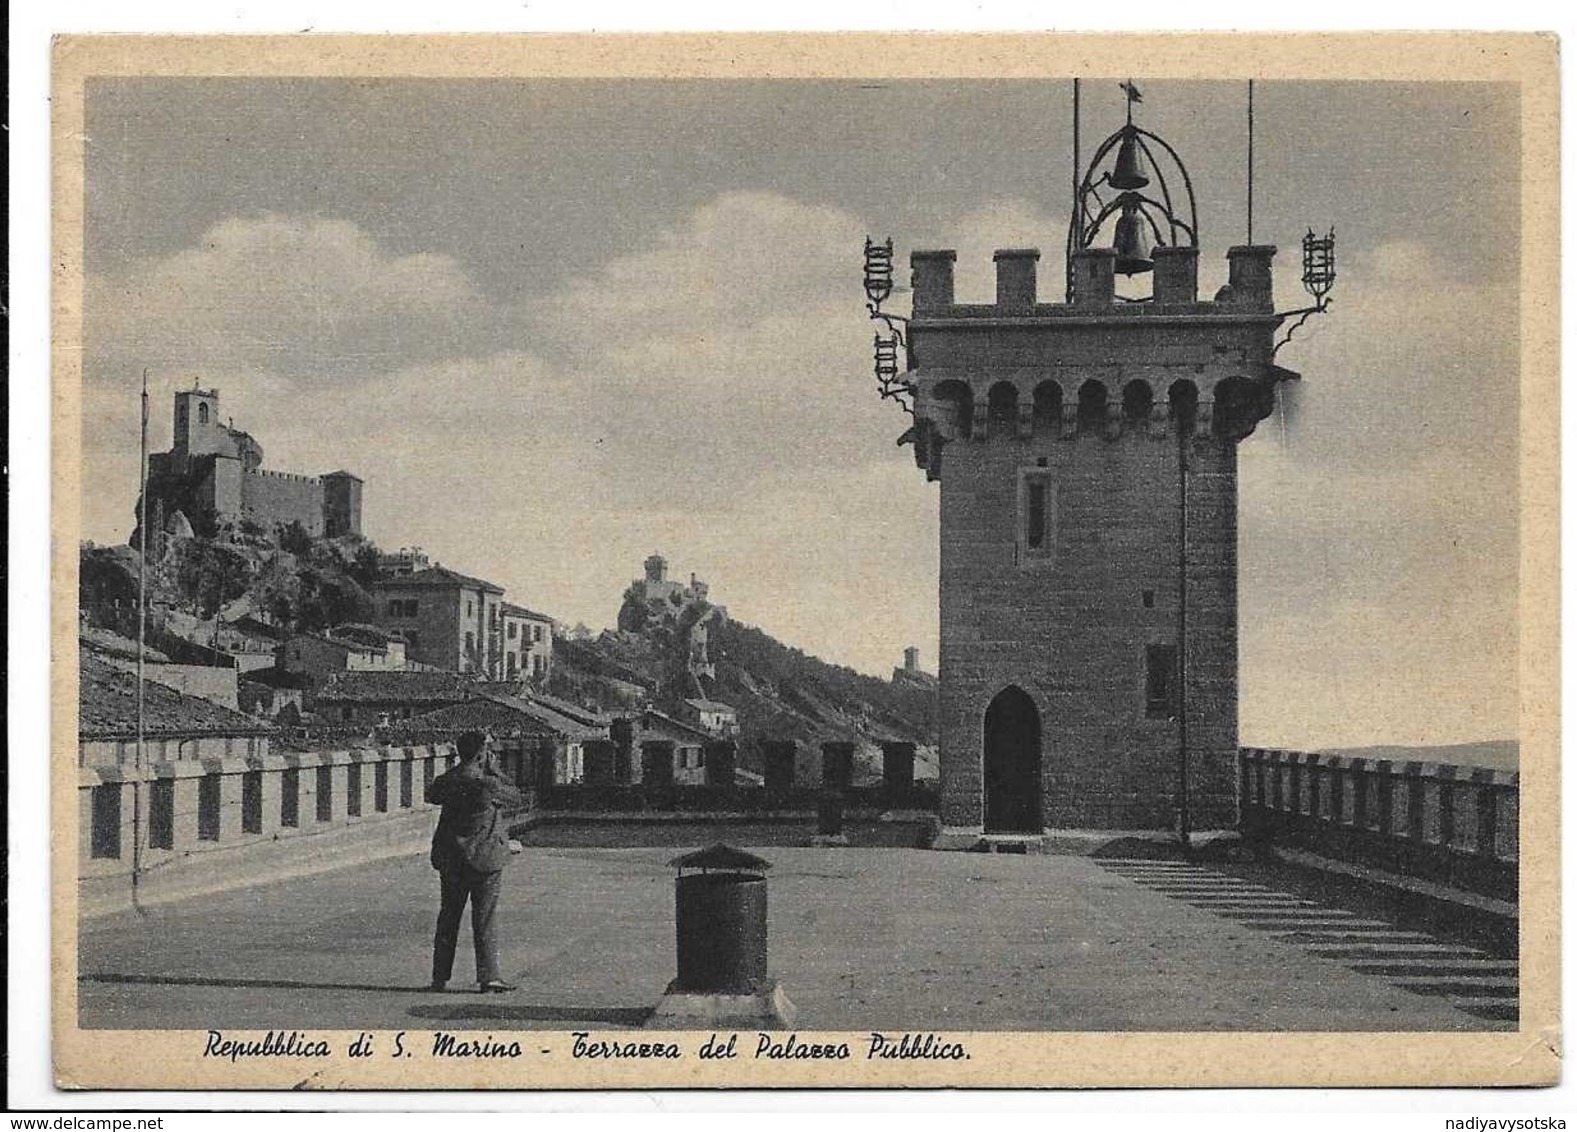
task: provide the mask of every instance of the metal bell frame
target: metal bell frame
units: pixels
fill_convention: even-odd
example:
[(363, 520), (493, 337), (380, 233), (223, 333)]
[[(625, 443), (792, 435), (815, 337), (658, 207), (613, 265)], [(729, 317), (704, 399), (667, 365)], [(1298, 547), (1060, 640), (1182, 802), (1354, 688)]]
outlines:
[[(1094, 246), (1105, 223), (1117, 213), (1119, 226), (1143, 216), (1158, 246), (1198, 246), (1197, 204), (1189, 173), (1174, 148), (1158, 135), (1129, 121), (1098, 145), (1080, 181), (1068, 238), (1069, 293), (1072, 287), (1072, 260), (1074, 252)], [(1151, 183), (1134, 159), (1143, 155), (1160, 198), (1138, 191)], [(1100, 170), (1115, 149), (1119, 152), (1113, 170)], [(1100, 190), (1110, 186), (1118, 195), (1105, 201)], [(1157, 148), (1170, 160), (1165, 164), (1156, 159)], [(1178, 205), (1186, 203), (1186, 220), (1181, 217)], [(1121, 273), (1134, 274), (1148, 270), (1147, 266)], [(1177, 202), (1172, 189), (1180, 182)]]

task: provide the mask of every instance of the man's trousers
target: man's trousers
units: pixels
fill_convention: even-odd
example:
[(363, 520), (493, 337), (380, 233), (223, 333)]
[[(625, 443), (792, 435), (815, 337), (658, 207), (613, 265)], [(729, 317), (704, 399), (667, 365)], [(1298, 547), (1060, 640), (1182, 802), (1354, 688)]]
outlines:
[(447, 982), (451, 976), (461, 921), (466, 904), (470, 903), (477, 978), (479, 984), (500, 979), (495, 915), (501, 889), (502, 871), (482, 872), (461, 863), (440, 870), (441, 902), (435, 934), (432, 975), (435, 982)]

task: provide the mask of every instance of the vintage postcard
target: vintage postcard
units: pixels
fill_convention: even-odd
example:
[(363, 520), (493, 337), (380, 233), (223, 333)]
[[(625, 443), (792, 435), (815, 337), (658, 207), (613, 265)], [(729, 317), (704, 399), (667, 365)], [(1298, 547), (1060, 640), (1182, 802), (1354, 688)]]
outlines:
[(1553, 38), (1521, 35), (847, 36), (69, 37), (54, 47), (54, 1066), (65, 1089), (1547, 1085), (1559, 1078), (1557, 822), (1557, 51)]

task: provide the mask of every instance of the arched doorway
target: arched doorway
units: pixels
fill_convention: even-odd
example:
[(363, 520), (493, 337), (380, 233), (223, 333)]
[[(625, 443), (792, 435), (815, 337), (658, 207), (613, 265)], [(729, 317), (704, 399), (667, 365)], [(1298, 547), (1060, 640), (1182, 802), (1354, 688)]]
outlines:
[(1022, 689), (1011, 685), (997, 694), (985, 712), (983, 772), (985, 801), (985, 831), (989, 833), (1042, 833), (1040, 786), (1041, 742), (1039, 714), (1032, 700)]

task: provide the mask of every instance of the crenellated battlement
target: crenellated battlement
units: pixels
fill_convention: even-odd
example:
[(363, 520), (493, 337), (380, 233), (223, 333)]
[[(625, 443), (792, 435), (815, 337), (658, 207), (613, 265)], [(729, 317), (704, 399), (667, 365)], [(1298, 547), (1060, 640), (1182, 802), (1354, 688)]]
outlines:
[(1037, 288), (1038, 250), (1029, 247), (996, 251), (997, 301), (989, 305), (954, 302), (955, 251), (917, 251), (911, 255), (914, 310), (908, 333), (909, 378), (914, 396), (914, 426), (906, 438), (914, 444), (916, 462), (934, 480), (940, 475), (943, 447), (955, 441), (1021, 442), (1027, 451), (1046, 442), (1135, 437), (1158, 441), (1182, 435), (1201, 443), (1242, 440), (1273, 410), (1276, 382), (1297, 376), (1274, 365), (1274, 333), (1280, 321), (1271, 304), (1273, 247), (1249, 245), (1228, 250), (1229, 282), (1208, 302), (1197, 297), (1198, 249), (1168, 246), (1155, 248), (1152, 298), (1138, 303), (1115, 295), (1112, 248), (1088, 248), (1074, 253), (1072, 302), (1040, 303)]
[(1097, 317), (1135, 319), (1175, 316), (1228, 316), (1261, 315), (1273, 318), (1273, 259), (1278, 249), (1268, 245), (1242, 245), (1227, 250), (1229, 281), (1210, 301), (1198, 298), (1198, 248), (1189, 246), (1164, 246), (1153, 249), (1154, 274), (1151, 297), (1136, 301), (1118, 297), (1115, 290), (1116, 254), (1111, 248), (1091, 247), (1073, 253), (1071, 275), (1072, 295), (1058, 302), (1041, 302), (1037, 284), (1039, 249), (1000, 249), (994, 253), (997, 293), (995, 304), (960, 304), (956, 302), (954, 280), (957, 252), (948, 249), (915, 251), (910, 256), (914, 322), (948, 319), (1013, 318), (1054, 319)]
[(270, 479), (309, 485), (321, 485), (322, 481), (321, 477), (254, 468), (249, 470), (246, 474), (253, 477)]

